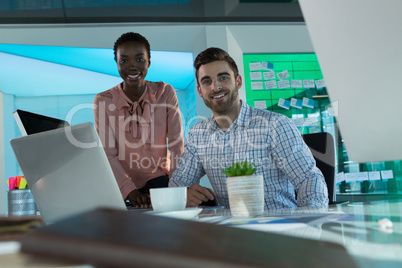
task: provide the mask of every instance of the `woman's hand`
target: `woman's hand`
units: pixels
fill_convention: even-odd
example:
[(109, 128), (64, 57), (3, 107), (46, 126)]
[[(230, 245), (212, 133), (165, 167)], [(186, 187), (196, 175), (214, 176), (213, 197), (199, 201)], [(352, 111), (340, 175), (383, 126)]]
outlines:
[(129, 194), (127, 197), (127, 199), (131, 201), (131, 202), (135, 208), (150, 208), (152, 207), (150, 199), (150, 196), (147, 194), (143, 194), (137, 189), (136, 189), (129, 193)]

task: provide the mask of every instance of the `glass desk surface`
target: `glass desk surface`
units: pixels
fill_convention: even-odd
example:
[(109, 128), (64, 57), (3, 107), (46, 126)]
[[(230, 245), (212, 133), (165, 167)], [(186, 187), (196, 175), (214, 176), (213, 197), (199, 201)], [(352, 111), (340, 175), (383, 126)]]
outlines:
[[(285, 235), (317, 240), (333, 242), (344, 246), (358, 267), (402, 267), (402, 201), (377, 201), (337, 205), (322, 209), (306, 208), (286, 209), (267, 211), (260, 217), (232, 217), (229, 209), (214, 207), (204, 207), (202, 212), (191, 220), (208, 223), (223, 225), (233, 228), (243, 228), (265, 232), (272, 232)], [(33, 260), (22, 253), (6, 254), (0, 254), (0, 263), (18, 263), (19, 265), (12, 267), (24, 267)], [(392, 222), (392, 227), (382, 227), (377, 221), (386, 218)], [(314, 251), (310, 255), (314, 258)], [(59, 267), (65, 267), (61, 263)], [(90, 266), (78, 266), (82, 267), (92, 267)]]
[(257, 217), (231, 217), (230, 209), (207, 207), (193, 220), (204, 222), (254, 230), (271, 232), (310, 239), (328, 241), (343, 245), (354, 259), (359, 267), (402, 267), (402, 201), (383, 201), (351, 203), (336, 205), (321, 209), (309, 208), (285, 209), (270, 211), (265, 211), (264, 215)]

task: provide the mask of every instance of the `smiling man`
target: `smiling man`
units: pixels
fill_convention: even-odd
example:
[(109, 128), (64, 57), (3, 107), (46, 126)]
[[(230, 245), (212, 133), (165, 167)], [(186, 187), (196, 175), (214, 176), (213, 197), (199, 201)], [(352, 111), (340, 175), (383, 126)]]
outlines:
[[(264, 210), (273, 209), (311, 206), (316, 207), (324, 207), (328, 205), (328, 192), (322, 173), (316, 166), (312, 155), (297, 129), (288, 117), (283, 115), (251, 107), (239, 99), (238, 92), (243, 82), (235, 62), (224, 50), (217, 48), (208, 48), (196, 57), (194, 64), (196, 70), (197, 88), (199, 96), (203, 98), (205, 104), (211, 109), (213, 117), (198, 123), (191, 128), (184, 146), (184, 152), (180, 159), (179, 165), (169, 182), (169, 187), (188, 186), (188, 193), (187, 206), (197, 206), (204, 202), (216, 198), (219, 204), (229, 208), (229, 203), (226, 183), (227, 177), (222, 173), (223, 169), (233, 163), (246, 160), (253, 163), (257, 168), (256, 174), (261, 174), (264, 178)], [(214, 190), (199, 185), (199, 181), (206, 173)]]

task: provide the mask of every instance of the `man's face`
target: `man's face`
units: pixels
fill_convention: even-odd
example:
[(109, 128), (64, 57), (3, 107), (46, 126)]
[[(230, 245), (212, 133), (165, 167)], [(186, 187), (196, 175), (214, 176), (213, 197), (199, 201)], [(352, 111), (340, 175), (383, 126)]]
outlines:
[(203, 98), (205, 104), (213, 111), (214, 115), (224, 115), (230, 112), (232, 107), (238, 100), (238, 90), (242, 84), (241, 75), (234, 76), (234, 73), (226, 61), (216, 61), (201, 66), (198, 71), (198, 83), (197, 88), (199, 96)]

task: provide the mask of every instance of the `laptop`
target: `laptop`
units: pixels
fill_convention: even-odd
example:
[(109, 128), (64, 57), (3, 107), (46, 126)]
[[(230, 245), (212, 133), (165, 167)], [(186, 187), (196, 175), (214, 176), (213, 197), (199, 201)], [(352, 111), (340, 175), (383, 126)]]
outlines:
[(93, 124), (89, 123), (76, 125), (38, 133), (13, 139), (10, 142), (18, 162), (30, 188), (42, 217), (46, 223), (52, 223), (68, 217), (102, 207), (127, 210), (126, 205), (123, 199), (108, 160)]
[(23, 136), (29, 135), (41, 132), (65, 127), (70, 125), (68, 122), (63, 120), (34, 113), (18, 109), (12, 113), (20, 131)]

